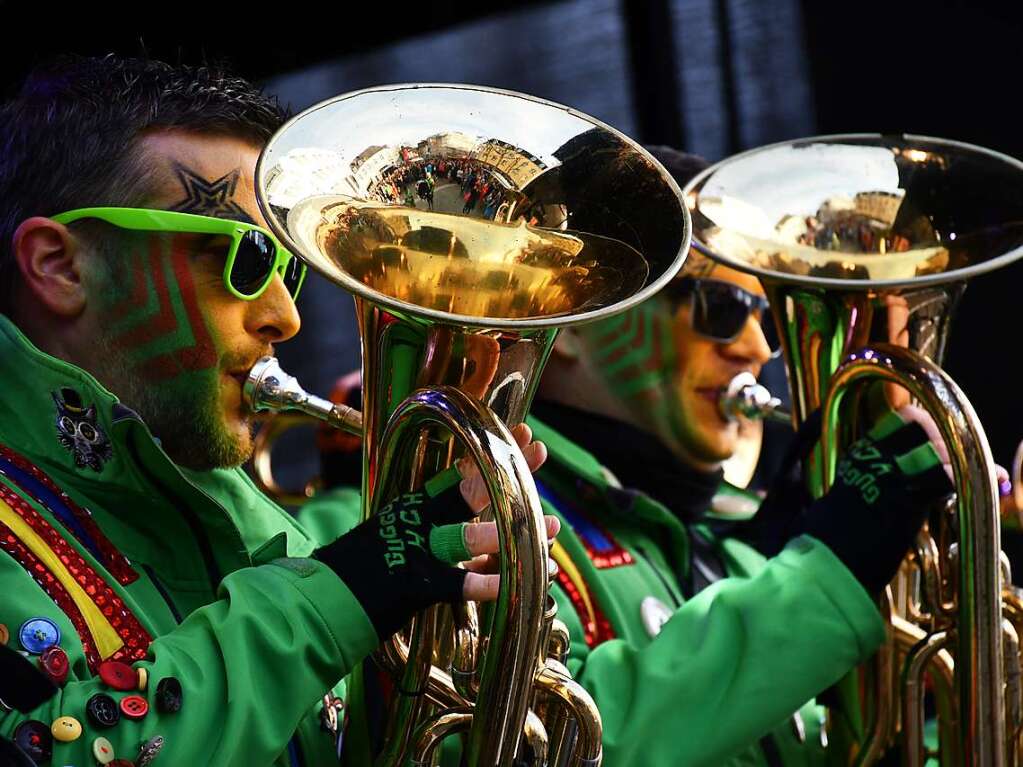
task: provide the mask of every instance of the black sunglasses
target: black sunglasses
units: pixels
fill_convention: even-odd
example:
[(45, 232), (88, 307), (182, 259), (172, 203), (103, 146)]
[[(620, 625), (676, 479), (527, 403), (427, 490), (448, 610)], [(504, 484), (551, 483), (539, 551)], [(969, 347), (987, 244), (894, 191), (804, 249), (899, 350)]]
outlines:
[(751, 313), (758, 312), (763, 334), (773, 355), (780, 351), (780, 344), (766, 298), (752, 293), (732, 283), (716, 280), (685, 277), (668, 284), (667, 294), (677, 300), (693, 298), (690, 316), (691, 326), (695, 332), (715, 342), (724, 343), (734, 342), (741, 334)]

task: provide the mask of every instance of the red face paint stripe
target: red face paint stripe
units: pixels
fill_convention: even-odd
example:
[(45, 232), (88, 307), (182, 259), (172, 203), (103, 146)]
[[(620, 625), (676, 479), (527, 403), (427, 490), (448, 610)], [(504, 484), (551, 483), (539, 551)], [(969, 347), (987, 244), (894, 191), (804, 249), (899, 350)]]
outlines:
[(184, 349), (178, 353), (188, 360), (188, 369), (195, 370), (212, 366), (218, 361), (213, 342), (198, 304), (198, 300), (187, 259), (187, 255), (180, 243), (175, 241), (172, 261), (175, 275), (179, 284), (194, 343), (189, 349)]
[(187, 250), (175, 239), (171, 260), (173, 270), (191, 332), (192, 345), (156, 356), (146, 361), (142, 367), (144, 374), (151, 380), (157, 381), (171, 378), (181, 373), (206, 369), (214, 366), (218, 360), (217, 353), (198, 304), (198, 299), (188, 262)]
[(161, 336), (177, 330), (177, 321), (174, 314), (164, 272), (161, 264), (162, 256), (160, 239), (154, 237), (151, 244), (149, 261), (150, 271), (153, 277), (153, 286), (159, 302), (159, 308), (155, 318), (145, 318), (132, 328), (123, 333), (116, 338), (116, 343), (123, 348), (136, 348)]
[[(53, 527), (20, 496), (5, 485), (0, 484), (0, 498), (18, 514), (60, 559), (67, 569), (107, 619), (123, 642), (123, 646), (110, 657), (116, 660), (136, 661), (145, 658), (152, 638), (116, 592)], [(85, 649), (91, 670), (95, 673), (100, 661), (95, 644), (81, 614), (71, 597), (55, 577), (21, 542), (6, 525), (1, 525), (0, 546), (11, 555), (35, 578), (73, 623)]]
[[(0, 455), (22, 470), (28, 473), (62, 501), (75, 517), (95, 543), (102, 555), (102, 565), (123, 585), (130, 585), (140, 577), (132, 568), (127, 558), (117, 550), (96, 524), (89, 512), (77, 504), (44, 473), (34, 464), (7, 446), (0, 445)], [(42, 506), (46, 506), (35, 495), (21, 488), (23, 492)]]

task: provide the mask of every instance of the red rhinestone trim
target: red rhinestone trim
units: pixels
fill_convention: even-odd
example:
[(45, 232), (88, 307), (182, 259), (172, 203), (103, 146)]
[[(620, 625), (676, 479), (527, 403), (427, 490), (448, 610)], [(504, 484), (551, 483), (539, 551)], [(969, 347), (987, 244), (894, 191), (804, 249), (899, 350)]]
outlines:
[(610, 552), (597, 552), (584, 537), (579, 536), (590, 559), (598, 570), (609, 569), (621, 566), (634, 564), (635, 560), (629, 552), (621, 546), (613, 536), (594, 521), (590, 520), (591, 524), (600, 527), (601, 531), (614, 547)]
[[(140, 577), (132, 568), (128, 559), (120, 553), (103, 533), (93, 519), (90, 512), (77, 504), (43, 472), (39, 468), (22, 456), (6, 446), (0, 444), (0, 455), (31, 476), (60, 498), (91, 537), (102, 556), (102, 564), (121, 585), (130, 585)], [(46, 507), (45, 503), (24, 488), (19, 488), (41, 506)]]
[(129, 663), (146, 658), (152, 637), (108, 584), (60, 534), (22, 498), (5, 485), (0, 484), (0, 498), (16, 512), (48, 545), (100, 610), (123, 641), (123, 646), (109, 658), (100, 658), (91, 634), (79, 609), (70, 595), (55, 576), (13, 533), (6, 525), (0, 523), (0, 547), (22, 565), (56, 603), (75, 627), (91, 670), (95, 674), (102, 660), (117, 660)]
[(557, 581), (569, 598), (582, 623), (584, 632), (584, 639), (588, 647), (592, 648), (604, 642), (615, 638), (616, 634), (609, 621), (600, 609), (590, 592), (589, 608), (580, 591), (564, 569), (559, 569)]

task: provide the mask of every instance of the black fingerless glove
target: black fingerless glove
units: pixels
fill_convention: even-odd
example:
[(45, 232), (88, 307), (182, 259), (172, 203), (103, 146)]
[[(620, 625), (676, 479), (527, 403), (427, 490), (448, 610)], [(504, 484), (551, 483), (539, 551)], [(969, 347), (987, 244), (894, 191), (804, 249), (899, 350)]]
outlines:
[(878, 595), (891, 580), (929, 513), (953, 492), (953, 488), (923, 428), (915, 423), (906, 424), (893, 412), (881, 420), (866, 437), (853, 444), (838, 463), (834, 482), (827, 494), (812, 504), (806, 514), (804, 531), (829, 547), (871, 595)]
[(345, 583), (364, 609), (381, 639), (388, 638), (406, 624), (415, 613), (435, 603), (461, 601), (466, 571), (450, 565), (472, 558), (465, 545), (464, 524), (474, 516), (458, 491), (458, 473), (453, 467), (427, 484), (427, 489), (405, 494), (385, 505), (379, 513), (330, 544), (314, 552), (313, 557), (331, 567)]

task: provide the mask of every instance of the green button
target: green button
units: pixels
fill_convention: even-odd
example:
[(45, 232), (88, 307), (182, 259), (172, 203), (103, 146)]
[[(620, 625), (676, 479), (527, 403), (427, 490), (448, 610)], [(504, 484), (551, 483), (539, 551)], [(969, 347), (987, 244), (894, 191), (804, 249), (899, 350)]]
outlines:
[(101, 736), (96, 738), (93, 742), (93, 755), (97, 762), (102, 765), (106, 765), (113, 761), (114, 757), (114, 750), (112, 745), (109, 740)]

